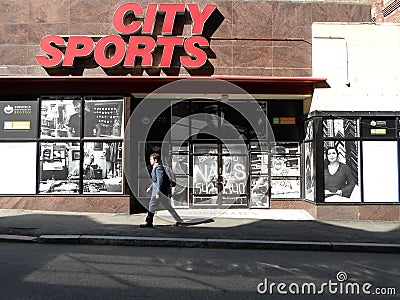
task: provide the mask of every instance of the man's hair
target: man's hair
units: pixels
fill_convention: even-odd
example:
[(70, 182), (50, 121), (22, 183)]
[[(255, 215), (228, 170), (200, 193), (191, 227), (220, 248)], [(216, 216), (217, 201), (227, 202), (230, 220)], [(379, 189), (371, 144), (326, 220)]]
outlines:
[(153, 153), (149, 156), (151, 157), (158, 162), (160, 162), (160, 154), (156, 153)]

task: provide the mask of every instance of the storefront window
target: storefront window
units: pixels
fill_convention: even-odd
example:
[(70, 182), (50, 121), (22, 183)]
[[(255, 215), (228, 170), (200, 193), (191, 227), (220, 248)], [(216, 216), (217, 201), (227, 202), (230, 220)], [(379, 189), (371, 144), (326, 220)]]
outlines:
[[(248, 115), (256, 115), (253, 108), (247, 100), (229, 99), (227, 103), (210, 99), (193, 99), (182, 101), (178, 101), (167, 99), (155, 99), (154, 106), (159, 101), (170, 101), (171, 106), (156, 118), (147, 137), (145, 158), (148, 166), (147, 156), (154, 152), (161, 152), (161, 148), (170, 152), (170, 156), (162, 158), (164, 165), (172, 166), (178, 184), (172, 190), (172, 203), (174, 207), (214, 207), (219, 208), (231, 206), (244, 207), (257, 207), (264, 208), (269, 207), (271, 194), (280, 199), (300, 199), (302, 195), (301, 183), (302, 169), (302, 162), (298, 140), (294, 142), (279, 142), (283, 152), (278, 154), (276, 145), (271, 149), (266, 121), (261, 118), (255, 122), (255, 128), (251, 127), (249, 121), (242, 114), (245, 110)], [(296, 132), (288, 140), (292, 140), (302, 132), (296, 124), (297, 116), (287, 118), (283, 116), (279, 127), (282, 137), (287, 136), (283, 133), (294, 128)], [(266, 115), (268, 111), (269, 101), (260, 99), (258, 110)], [(147, 169), (138, 178), (139, 190), (149, 178)], [(148, 197), (144, 190), (139, 191), (140, 198)], [(286, 119), (294, 123), (287, 126)], [(229, 105), (229, 101), (235, 102), (233, 106)], [(244, 144), (238, 144), (238, 140), (242, 140)], [(138, 159), (144, 159), (140, 153)], [(273, 166), (274, 174), (270, 173)], [(273, 182), (275, 187), (270, 190)], [(297, 112), (290, 112), (290, 116)], [(297, 105), (296, 110), (301, 107)]]
[(204, 155), (211, 154), (216, 154), (217, 152), (217, 145), (215, 144), (195, 144), (193, 145), (194, 153), (197, 154), (206, 154)]
[(44, 142), (39, 144), (40, 158), (40, 174), (39, 193), (60, 193), (64, 194), (79, 193), (80, 165), (80, 142)]
[(269, 188), (270, 190), (269, 177), (266, 175), (251, 175), (251, 187), (250, 196), (251, 204), (250, 202), (251, 207), (269, 207)]
[(217, 198), (218, 198), (217, 194), (219, 193), (219, 185), (220, 179), (218, 175), (218, 156), (215, 154), (200, 154), (193, 156), (193, 192), (194, 196), (193, 203), (196, 205), (218, 205)]
[(39, 167), (39, 194), (49, 193), (54, 194), (76, 194), (83, 193), (87, 194), (98, 193), (122, 193), (122, 157), (123, 145), (122, 141), (123, 135), (123, 97), (105, 97), (97, 96), (93, 97), (69, 96), (48, 96), (40, 98), (40, 102)]
[(288, 199), (293, 198), (300, 198), (301, 194), (300, 175), (301, 157), (298, 143), (280, 143), (273, 146), (271, 150), (271, 186), (272, 198), (284, 198)]
[(0, 164), (2, 168), (2, 172), (0, 174), (0, 194), (35, 194), (36, 190), (36, 159), (37, 153), (36, 143), (32, 142), (13, 142), (0, 142)]
[(315, 194), (314, 196), (315, 188), (315, 176), (314, 155), (313, 142), (306, 142), (304, 145), (305, 158), (304, 163), (304, 175), (305, 195), (305, 199), (313, 201), (315, 201)]
[(123, 138), (123, 99), (107, 99), (96, 97), (85, 97), (84, 105), (85, 109), (84, 119), (85, 121), (85, 137), (96, 137), (119, 138)]
[(359, 142), (355, 141), (324, 141), (324, 166), (325, 202), (361, 202), (359, 182)]
[(309, 120), (305, 122), (305, 139), (306, 141), (311, 140), (313, 140), (314, 133), (313, 126), (313, 120)]
[(40, 126), (40, 137), (44, 139), (47, 138), (67, 138), (80, 137), (81, 119), (81, 97), (76, 96), (74, 97), (47, 97), (42, 99), (41, 104), (41, 110), (40, 117), (41, 121)]
[(336, 119), (323, 119), (323, 137), (340, 138), (354, 138), (359, 137), (359, 123), (357, 119), (349, 119), (340, 118)]
[(190, 105), (189, 101), (179, 101), (181, 102), (172, 103), (171, 116), (171, 139), (174, 141), (183, 141), (187, 140), (190, 135), (192, 125), (191, 122), (191, 118), (187, 118), (189, 115), (190, 109)]
[(399, 177), (398, 166), (398, 146), (396, 141), (362, 141), (363, 155), (363, 175), (364, 197), (364, 202), (399, 202), (399, 190), (398, 181)]
[(122, 142), (85, 142), (84, 145), (83, 174), (83, 193), (104, 193), (108, 192), (115, 193), (122, 193)]
[(258, 152), (252, 152), (251, 155), (250, 169), (251, 173), (250, 180), (250, 203), (251, 207), (269, 207), (269, 198), (270, 182), (269, 177), (269, 157), (268, 153)]
[[(316, 125), (322, 124), (318, 129), (323, 135), (315, 136), (314, 142), (305, 142), (305, 183), (306, 199), (312, 199), (312, 188), (315, 183), (312, 164), (314, 160), (319, 163), (315, 166), (317, 173), (322, 172), (324, 180), (320, 190), (324, 194), (316, 194), (318, 202), (341, 203), (351, 202), (381, 203), (399, 202), (399, 185), (398, 160), (399, 154), (398, 145), (399, 141), (396, 132), (400, 126), (399, 119), (395, 117), (377, 116), (372, 117), (368, 114), (361, 113), (357, 116), (348, 117), (349, 113), (339, 113), (337, 118), (313, 117), (314, 121), (320, 119), (322, 123), (317, 122)], [(322, 146), (324, 152), (316, 150), (321, 156), (313, 158), (312, 146), (318, 147)]]
[(226, 156), (222, 156), (222, 176), (221, 180), (222, 186), (222, 204), (229, 205), (234, 204), (243, 205), (247, 205), (247, 199), (246, 192), (248, 168), (249, 168), (247, 161), (248, 161), (247, 157), (242, 155), (230, 155)]
[(176, 179), (176, 185), (172, 189), (172, 203), (174, 207), (188, 207), (189, 205), (189, 159), (189, 155), (187, 147), (173, 147), (172, 154), (172, 171), (174, 172)]

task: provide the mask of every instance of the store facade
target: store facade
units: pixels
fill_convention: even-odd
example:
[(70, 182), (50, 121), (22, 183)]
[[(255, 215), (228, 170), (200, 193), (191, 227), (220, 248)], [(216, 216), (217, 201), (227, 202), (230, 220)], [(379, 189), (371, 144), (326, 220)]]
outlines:
[(313, 74), (326, 74), (330, 87), (329, 92), (320, 89), (315, 91), (309, 117), (306, 121), (310, 133), (305, 142), (315, 149), (313, 155), (317, 157), (317, 165), (323, 166), (327, 150), (332, 146), (336, 148), (338, 160), (348, 166), (351, 184), (346, 187), (348, 193), (342, 196), (332, 195), (326, 192), (330, 179), (320, 167), (319, 174), (324, 177), (324, 184), (317, 180), (317, 203), (325, 204), (318, 208), (319, 218), (332, 218), (332, 209), (336, 207), (336, 214), (345, 219), (365, 219), (398, 220), (399, 214), (399, 119), (399, 59), (400, 41), (399, 37), (400, 29), (399, 24), (372, 24), (314, 23), (313, 28)]
[[(362, 110), (347, 117), (346, 113), (330, 114), (320, 113), (339, 109), (324, 105), (324, 99), (336, 92), (334, 73), (324, 73), (326, 59), (315, 60), (327, 47), (317, 43), (313, 22), (370, 22), (372, 10), (368, 4), (314, 3), (265, 1), (257, 2), (233, 2), (219, 1), (207, 4), (152, 4), (102, 1), (90, 2), (85, 1), (35, 2), (7, 1), (9, 13), (3, 12), (1, 29), (7, 33), (1, 43), (0, 73), (2, 126), (1, 141), (2, 164), (8, 171), (2, 177), (0, 208), (12, 208), (131, 213), (143, 211), (137, 199), (143, 196), (140, 191), (134, 191), (126, 178), (127, 159), (126, 130), (134, 111), (153, 91), (183, 80), (196, 80), (200, 77), (224, 81), (239, 87), (255, 100), (271, 125), (275, 140), (266, 151), (259, 149), (243, 116), (230, 107), (229, 103), (246, 106), (246, 102), (234, 93), (212, 90), (205, 95), (181, 93), (171, 94), (158, 101), (169, 101), (168, 108), (150, 121), (153, 127), (144, 143), (145, 152), (138, 159), (145, 160), (149, 153), (157, 151), (170, 128), (186, 117), (204, 112), (222, 117), (242, 133), (248, 151), (228, 154), (221, 142), (196, 140), (193, 129), (208, 125), (207, 120), (188, 126), (189, 138), (170, 150), (171, 166), (184, 165), (175, 171), (178, 180), (185, 189), (174, 188), (173, 203), (176, 208), (233, 208), (265, 209), (292, 208), (305, 209), (318, 219), (384, 219), (399, 220), (398, 196), (378, 202), (368, 200), (371, 193), (366, 187), (368, 169), (362, 162), (377, 149), (367, 147), (369, 138), (359, 133), (371, 130), (361, 127), (366, 123), (380, 124), (372, 129), (383, 129), (380, 120), (398, 126), (398, 116), (377, 112), (374, 117)], [(339, 145), (359, 189), (359, 201), (330, 201), (324, 195), (323, 145)], [(228, 167), (236, 171), (235, 182), (227, 184)], [(214, 191), (207, 179), (218, 177)], [(186, 101), (175, 101), (182, 94), (186, 95)], [(378, 217), (373, 213), (378, 208), (383, 213)], [(366, 154), (354, 155), (361, 147)], [(389, 138), (397, 144), (397, 133)], [(329, 65), (330, 70), (336, 70), (335, 65)], [(241, 174), (246, 174), (246, 180), (241, 180)], [(338, 16), (337, 11), (347, 11)], [(343, 213), (333, 216), (339, 210)]]

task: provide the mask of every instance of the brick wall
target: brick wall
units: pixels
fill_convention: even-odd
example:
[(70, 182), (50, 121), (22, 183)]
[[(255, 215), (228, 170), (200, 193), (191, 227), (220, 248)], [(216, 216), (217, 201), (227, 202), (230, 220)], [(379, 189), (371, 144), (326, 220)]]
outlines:
[[(214, 34), (211, 43), (211, 49), (215, 52), (216, 58), (210, 60), (214, 67), (214, 75), (284, 76), (311, 76), (311, 23), (316, 22), (369, 22), (371, 18), (371, 8), (367, 1), (356, 1), (352, 4), (339, 2), (331, 2), (263, 1), (215, 1), (211, 2), (201, 1), (201, 8), (207, 3), (216, 3), (225, 20)], [(48, 75), (36, 62), (35, 56), (42, 53), (39, 47), (40, 39), (47, 35), (102, 35), (117, 34), (112, 23), (113, 14), (118, 6), (129, 1), (91, 0), (0, 0), (0, 75)], [(106, 75), (101, 68), (86, 70), (84, 75)], [(145, 8), (147, 1), (139, 2)]]

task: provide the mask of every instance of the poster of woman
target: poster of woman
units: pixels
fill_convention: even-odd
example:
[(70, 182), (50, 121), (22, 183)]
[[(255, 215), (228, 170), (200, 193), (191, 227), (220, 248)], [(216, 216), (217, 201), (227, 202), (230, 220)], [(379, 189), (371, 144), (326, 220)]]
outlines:
[(328, 142), (325, 148), (324, 178), (325, 186), (324, 185), (325, 193), (325, 202), (361, 202), (358, 183), (358, 146), (356, 142), (352, 141), (340, 142)]

